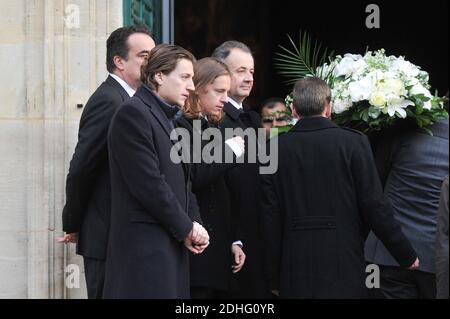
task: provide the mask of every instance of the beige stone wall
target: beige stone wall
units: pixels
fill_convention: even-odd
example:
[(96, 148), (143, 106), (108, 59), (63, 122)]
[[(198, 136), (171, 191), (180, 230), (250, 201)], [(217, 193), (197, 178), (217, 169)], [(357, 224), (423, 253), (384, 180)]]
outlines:
[[(64, 283), (64, 269), (67, 264), (82, 265), (81, 259), (74, 254), (74, 247), (57, 244), (55, 238), (62, 235), (61, 213), (64, 202), (65, 177), (77, 138), (78, 123), (82, 110), (77, 108), (78, 103), (84, 104), (95, 89), (106, 77), (105, 59), (107, 35), (122, 24), (122, 0), (15, 0), (11, 1), (0, 1), (0, 64), (2, 73), (0, 79), (0, 298), (85, 298), (85, 285), (82, 280), (79, 289), (67, 289)], [(79, 9), (79, 25), (75, 17)], [(85, 278), (81, 272), (80, 279)]]

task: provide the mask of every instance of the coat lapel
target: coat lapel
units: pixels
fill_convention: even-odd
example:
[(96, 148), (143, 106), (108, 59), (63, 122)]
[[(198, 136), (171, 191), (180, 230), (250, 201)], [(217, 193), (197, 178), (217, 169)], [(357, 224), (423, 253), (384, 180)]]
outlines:
[(113, 87), (120, 95), (122, 97), (122, 101), (124, 101), (130, 98), (130, 97), (126, 91), (114, 78), (109, 75), (105, 81), (107, 83)]
[[(167, 135), (174, 146), (177, 141), (170, 139), (171, 130), (168, 119), (164, 112), (161, 108), (159, 99), (157, 99), (153, 92), (146, 85), (142, 85), (137, 91), (135, 95), (138, 98), (145, 104), (149, 107), (151, 113), (156, 119)], [(185, 186), (187, 190), (191, 172), (191, 167), (190, 163), (184, 163), (182, 160), (181, 164), (185, 175), (185, 179), (186, 183)]]
[(240, 127), (244, 129), (248, 126), (243, 122), (241, 118), (242, 116), (246, 116), (244, 111), (238, 109), (229, 102), (224, 105), (224, 109), (223, 110), (226, 115), (235, 123), (236, 127)]
[[(147, 86), (143, 85), (138, 89), (135, 95), (145, 104), (149, 107), (150, 111), (156, 119), (167, 135), (170, 139), (171, 132), (171, 128), (169, 124), (169, 120), (161, 108), (160, 104), (161, 102), (157, 99), (152, 91)], [(171, 140), (172, 143), (175, 144), (175, 142)]]

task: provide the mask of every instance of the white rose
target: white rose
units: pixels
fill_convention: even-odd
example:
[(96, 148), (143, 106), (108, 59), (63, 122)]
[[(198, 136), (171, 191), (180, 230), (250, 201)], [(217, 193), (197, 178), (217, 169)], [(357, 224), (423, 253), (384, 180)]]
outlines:
[(383, 91), (376, 91), (371, 94), (369, 101), (372, 105), (380, 108), (384, 107), (386, 103), (386, 97)]
[(387, 79), (380, 83), (380, 84), (379, 88), (384, 92), (388, 94), (388, 93), (392, 93), (398, 96), (402, 96), (406, 94), (406, 90), (403, 84), (403, 82), (397, 79), (389, 78), (391, 79)]

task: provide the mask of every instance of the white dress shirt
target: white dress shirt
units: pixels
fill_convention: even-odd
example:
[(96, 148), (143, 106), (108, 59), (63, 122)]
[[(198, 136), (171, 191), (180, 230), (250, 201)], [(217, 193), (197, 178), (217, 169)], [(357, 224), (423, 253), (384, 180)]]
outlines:
[(228, 102), (232, 104), (235, 108), (239, 110), (243, 110), (243, 104), (241, 103), (236, 102), (235, 100), (230, 97), (228, 97)]
[(128, 94), (131, 98), (135, 93), (136, 91), (132, 88), (122, 79), (116, 75), (111, 73), (109, 75), (117, 81), (124, 89)]

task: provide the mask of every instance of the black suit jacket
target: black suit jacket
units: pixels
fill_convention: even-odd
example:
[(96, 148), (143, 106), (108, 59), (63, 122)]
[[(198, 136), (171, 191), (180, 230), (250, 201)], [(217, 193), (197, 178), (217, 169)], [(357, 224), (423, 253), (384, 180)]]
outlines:
[(169, 138), (171, 131), (168, 118), (163, 111), (163, 107), (168, 107), (145, 85), (140, 87), (134, 96), (119, 107), (112, 120), (108, 137), (108, 143), (111, 173), (112, 201), (111, 223), (106, 268), (104, 292), (104, 298), (189, 298), (189, 270), (188, 251), (184, 246), (183, 242), (191, 230), (193, 221), (201, 222), (195, 198), (190, 189), (189, 168), (184, 168), (182, 163), (173, 162), (170, 155), (174, 142)]
[(70, 164), (66, 185), (66, 202), (63, 212), (63, 230), (68, 233), (79, 233), (77, 253), (87, 257), (105, 260), (106, 252), (111, 202), (110, 178), (106, 138), (109, 124), (116, 109), (124, 101), (129, 99), (129, 95), (116, 80), (109, 76), (91, 96), (87, 103), (80, 120), (78, 140), (73, 157)]
[[(246, 258), (245, 264), (241, 271), (234, 276), (237, 284), (235, 288), (236, 292), (232, 297), (241, 298), (263, 298), (268, 297), (268, 289), (266, 289), (263, 278), (263, 271), (262, 252), (263, 248), (260, 224), (260, 195), (258, 163), (249, 163), (248, 159), (249, 151), (249, 143), (257, 143), (253, 140), (249, 140), (246, 136), (246, 159), (244, 164), (232, 169), (227, 172), (225, 178), (230, 194), (233, 219), (237, 229), (237, 238), (243, 241)], [(235, 108), (231, 103), (227, 103), (224, 107), (224, 117), (221, 123), (221, 129), (231, 128), (254, 129), (256, 134), (259, 127), (261, 127), (259, 114), (246, 107), (241, 111)]]
[[(384, 193), (390, 200), (394, 209), (395, 218), (399, 221), (403, 231), (419, 255), (420, 263), (419, 271), (431, 273), (436, 273), (435, 262), (436, 218), (439, 203), (442, 181), (449, 172), (449, 120), (440, 120), (430, 127), (434, 135), (429, 135), (415, 126), (403, 128), (391, 135), (383, 138), (375, 154), (375, 158), (379, 174), (384, 185)], [(371, 263), (390, 266), (399, 266), (394, 258), (374, 234), (370, 233), (366, 243), (366, 260)]]
[(309, 298), (358, 298), (367, 297), (365, 278), (364, 242), (367, 225), (379, 236), (402, 266), (411, 266), (417, 255), (394, 218), (392, 207), (384, 197), (368, 140), (366, 136), (354, 130), (340, 128), (328, 119), (322, 117), (302, 118), (291, 131), (279, 137), (278, 170), (274, 175), (262, 175), (263, 199), (263, 219), (266, 253), (266, 275), (273, 288), (280, 288), (280, 297)]

